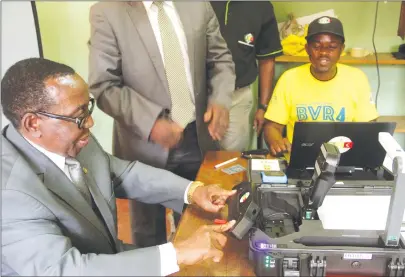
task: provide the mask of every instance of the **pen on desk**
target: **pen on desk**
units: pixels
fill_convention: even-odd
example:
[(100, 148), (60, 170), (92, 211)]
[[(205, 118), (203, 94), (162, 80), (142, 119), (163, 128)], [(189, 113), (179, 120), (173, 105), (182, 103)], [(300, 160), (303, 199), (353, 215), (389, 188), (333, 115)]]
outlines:
[(222, 166), (233, 162), (237, 160), (238, 159), (237, 157), (232, 159), (231, 159), (216, 165), (213, 167), (216, 169)]

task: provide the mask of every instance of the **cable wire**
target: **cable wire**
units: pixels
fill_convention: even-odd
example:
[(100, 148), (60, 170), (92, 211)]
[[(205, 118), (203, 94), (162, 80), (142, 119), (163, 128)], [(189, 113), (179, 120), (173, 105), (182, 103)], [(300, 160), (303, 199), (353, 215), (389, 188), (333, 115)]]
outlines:
[(380, 89), (380, 73), (379, 69), (378, 56), (375, 44), (375, 35), (377, 22), (377, 18), (379, 6), (379, 1), (377, 0), (376, 3), (375, 15), (374, 22), (373, 33), (372, 37), (372, 41), (374, 52), (376, 64), (377, 76), (377, 89), (375, 98), (375, 102), (376, 110), (378, 107), (378, 97)]

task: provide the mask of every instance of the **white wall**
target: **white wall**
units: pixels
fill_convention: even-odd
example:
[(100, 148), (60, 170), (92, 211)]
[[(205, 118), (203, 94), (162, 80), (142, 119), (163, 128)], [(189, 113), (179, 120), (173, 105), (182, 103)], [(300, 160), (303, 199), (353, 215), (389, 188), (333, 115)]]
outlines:
[[(31, 2), (27, 1), (10, 1), (4, 2), (4, 1), (0, 3), (1, 7), (1, 77), (3, 77), (8, 68), (16, 62), (23, 59), (33, 57), (40, 57), (40, 52), (37, 37), (33, 12)], [(2, 115), (2, 128), (8, 124), (8, 120)]]

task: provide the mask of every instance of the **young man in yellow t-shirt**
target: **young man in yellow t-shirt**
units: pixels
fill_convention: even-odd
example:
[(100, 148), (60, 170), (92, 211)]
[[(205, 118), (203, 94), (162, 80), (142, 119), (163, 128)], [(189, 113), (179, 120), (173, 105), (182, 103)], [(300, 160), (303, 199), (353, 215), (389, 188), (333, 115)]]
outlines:
[[(366, 76), (360, 69), (337, 63), (344, 48), (344, 36), (342, 23), (336, 18), (324, 16), (309, 23), (306, 48), (311, 63), (288, 70), (282, 75), (277, 83), (271, 100), (265, 114), (266, 122), (264, 130), (266, 142), (273, 155), (290, 152), (295, 122), (300, 121), (374, 121), (378, 116), (371, 94), (371, 90)], [(287, 137), (283, 138), (283, 132), (285, 125), (287, 129)]]

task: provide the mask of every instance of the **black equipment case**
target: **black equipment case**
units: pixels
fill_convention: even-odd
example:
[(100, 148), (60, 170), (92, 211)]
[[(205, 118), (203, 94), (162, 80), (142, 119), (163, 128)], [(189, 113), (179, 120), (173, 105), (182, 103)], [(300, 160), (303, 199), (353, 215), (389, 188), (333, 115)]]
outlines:
[[(350, 274), (366, 276), (405, 276), (405, 245), (401, 235), (399, 244), (393, 247), (387, 247), (381, 237), (383, 231), (333, 230), (324, 229), (316, 211), (305, 209), (310, 182), (297, 179), (289, 179), (288, 184), (263, 184), (259, 172), (251, 171), (251, 161), (249, 161), (248, 177), (249, 181), (241, 183), (234, 187), (238, 192), (228, 201), (229, 221), (236, 218), (237, 222), (231, 232), (236, 238), (241, 239), (247, 236), (249, 240), (249, 256), (254, 265), (256, 276), (324, 276), (328, 274)], [(345, 182), (341, 185), (336, 184), (329, 190), (328, 195), (334, 194), (345, 195), (391, 195), (395, 186), (394, 177), (386, 170), (382, 172), (373, 172), (377, 177), (373, 182), (367, 181), (359, 181)]]

